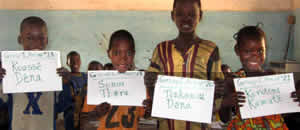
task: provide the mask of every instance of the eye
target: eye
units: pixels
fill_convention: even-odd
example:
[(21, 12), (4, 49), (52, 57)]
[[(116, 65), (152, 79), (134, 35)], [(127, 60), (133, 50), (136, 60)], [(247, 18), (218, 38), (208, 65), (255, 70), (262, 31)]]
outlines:
[(127, 54), (127, 56), (132, 56), (133, 55), (132, 51), (128, 51)]
[(113, 51), (113, 55), (116, 56), (120, 55), (119, 54), (119, 51)]
[(265, 52), (261, 49), (259, 50), (258, 51), (259, 54), (263, 54)]
[(29, 36), (30, 37), (26, 37), (27, 40), (33, 40), (33, 38)]

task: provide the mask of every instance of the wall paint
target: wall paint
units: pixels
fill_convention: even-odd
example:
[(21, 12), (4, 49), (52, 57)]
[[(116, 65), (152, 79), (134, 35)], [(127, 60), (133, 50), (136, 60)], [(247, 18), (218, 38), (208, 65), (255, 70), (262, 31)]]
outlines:
[(294, 49), (293, 53), (294, 51), (294, 59), (296, 59), (299, 63), (300, 61), (300, 50), (299, 52), (300, 48), (300, 20), (299, 22), (300, 14), (300, 7), (296, 9), (295, 8), (294, 14), (296, 17), (295, 33), (293, 34), (295, 35), (294, 38), (295, 38), (294, 41), (294, 46), (293, 51)]
[[(62, 52), (62, 63), (66, 63), (66, 54), (72, 50), (76, 50), (81, 54), (82, 60), (82, 71), (85, 71), (88, 63), (92, 60), (98, 60), (104, 63), (110, 62), (106, 55), (107, 41), (102, 39), (109, 39), (110, 34), (117, 29), (128, 29), (134, 36), (136, 40), (137, 53), (135, 59), (138, 68), (146, 69), (149, 64), (149, 60), (156, 45), (163, 40), (169, 40), (175, 38), (177, 34), (177, 29), (171, 20), (169, 11), (81, 11), (0, 11), (0, 17), (1, 21), (0, 26), (0, 42), (1, 50), (16, 50), (21, 48), (17, 43), (19, 24), (24, 17), (35, 15), (40, 16), (47, 21), (49, 30), (49, 44), (48, 49), (53, 50), (58, 50)], [(292, 13), (288, 11), (284, 12), (242, 12), (206, 11), (203, 20), (199, 25), (197, 32), (200, 37), (213, 41), (219, 46), (223, 63), (229, 64), (235, 70), (240, 68), (238, 57), (234, 53), (233, 48), (235, 41), (232, 37), (239, 29), (245, 25), (255, 25), (259, 22), (265, 23), (262, 28), (266, 31), (269, 46), (268, 53), (268, 61), (275, 61), (282, 60), (284, 54), (285, 46), (287, 39), (288, 26), (286, 18)], [(104, 38), (103, 35), (107, 36)]]
[[(172, 6), (173, 0), (0, 0), (0, 9), (19, 10), (19, 9), (24, 10), (153, 10), (171, 10)], [(204, 10), (217, 11), (225, 10), (228, 11), (267, 11), (292, 10), (293, 0), (202, 0)]]
[(300, 8), (300, 1), (298, 0), (293, 0), (293, 8), (295, 9)]

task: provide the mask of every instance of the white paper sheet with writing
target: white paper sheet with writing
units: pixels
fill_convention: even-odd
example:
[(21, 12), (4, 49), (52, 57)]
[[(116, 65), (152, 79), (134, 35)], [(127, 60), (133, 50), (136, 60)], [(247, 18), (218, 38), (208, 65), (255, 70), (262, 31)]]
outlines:
[(144, 84), (144, 72), (136, 71), (128, 71), (124, 73), (120, 73), (116, 71), (88, 71), (88, 85), (87, 100), (87, 104), (92, 105), (97, 105), (106, 102), (110, 103), (111, 105), (126, 106), (142, 106), (143, 101), (146, 99), (146, 88)]
[(214, 90), (215, 86), (213, 81), (195, 79), (178, 77), (165, 76), (159, 75), (155, 86), (154, 97), (152, 112), (152, 116), (155, 117), (165, 118), (172, 119), (190, 121), (194, 122), (207, 123), (211, 123), (212, 117), (212, 113), (214, 97)]
[(296, 102), (293, 102), (293, 100), (290, 96), (293, 91), (295, 91), (295, 87), (294, 83), (293, 74), (289, 73), (290, 74), (285, 74), (266, 76), (257, 77), (243, 78), (234, 79), (234, 83), (235, 85), (236, 91), (240, 91), (245, 93), (246, 98), (246, 102), (243, 107), (240, 107), (241, 116), (243, 119), (259, 117), (271, 115), (287, 113), (296, 112), (300, 112), (300, 108)]
[(60, 52), (56, 51), (3, 51), (1, 57), (2, 63), (2, 67), (6, 70), (6, 74), (3, 79), (3, 93), (20, 93), (33, 92), (54, 91), (62, 91), (62, 79), (57, 73), (57, 68), (61, 68), (60, 56)]

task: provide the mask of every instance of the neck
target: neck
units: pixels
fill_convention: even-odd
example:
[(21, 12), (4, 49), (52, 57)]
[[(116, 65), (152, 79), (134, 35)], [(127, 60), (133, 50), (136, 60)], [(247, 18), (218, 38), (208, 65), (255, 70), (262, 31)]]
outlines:
[(181, 31), (175, 41), (175, 45), (178, 50), (184, 53), (189, 48), (198, 40), (200, 39), (194, 32), (190, 33), (183, 33)]

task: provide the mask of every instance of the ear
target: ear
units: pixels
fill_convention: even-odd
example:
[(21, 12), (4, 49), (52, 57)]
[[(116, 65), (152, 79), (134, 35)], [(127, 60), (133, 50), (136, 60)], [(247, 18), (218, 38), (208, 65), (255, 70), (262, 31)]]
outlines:
[(174, 23), (175, 17), (174, 11), (171, 11), (171, 18)]
[(111, 59), (112, 55), (112, 51), (111, 50), (107, 50), (107, 54), (110, 59)]
[(19, 44), (22, 45), (23, 41), (22, 37), (19, 35), (17, 39)]
[(66, 65), (70, 66), (70, 58), (68, 56), (67, 60)]
[(237, 56), (240, 56), (239, 49), (238, 45), (236, 44), (234, 47), (235, 52)]

